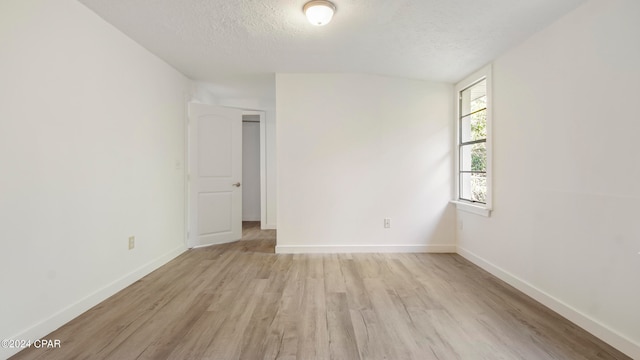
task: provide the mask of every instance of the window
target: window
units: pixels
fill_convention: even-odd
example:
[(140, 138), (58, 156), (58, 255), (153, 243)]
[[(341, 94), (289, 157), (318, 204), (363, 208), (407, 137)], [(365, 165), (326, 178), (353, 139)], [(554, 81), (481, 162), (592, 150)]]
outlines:
[(490, 68), (487, 66), (457, 85), (456, 90), (458, 102), (457, 121), (457, 205), (471, 205), (485, 210), (487, 217), (491, 204), (490, 141), (490, 113), (491, 107), (490, 98)]

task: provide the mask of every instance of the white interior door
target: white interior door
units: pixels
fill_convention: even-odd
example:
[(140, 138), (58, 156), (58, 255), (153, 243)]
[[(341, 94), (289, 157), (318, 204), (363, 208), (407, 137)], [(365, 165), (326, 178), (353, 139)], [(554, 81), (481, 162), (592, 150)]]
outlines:
[(189, 107), (189, 246), (193, 247), (224, 243), (241, 239), (242, 234), (242, 193), (241, 189), (242, 169), (242, 110), (192, 103)]

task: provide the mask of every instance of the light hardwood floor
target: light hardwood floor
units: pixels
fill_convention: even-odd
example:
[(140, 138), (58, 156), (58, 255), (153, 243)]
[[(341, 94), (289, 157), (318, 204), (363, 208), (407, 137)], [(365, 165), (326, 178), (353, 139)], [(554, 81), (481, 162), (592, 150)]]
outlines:
[(457, 255), (447, 254), (378, 254), (274, 255), (275, 231), (264, 232), (248, 223), (243, 236), (254, 239), (189, 251), (49, 335), (45, 339), (61, 339), (62, 348), (49, 350), (28, 349), (16, 355), (15, 359), (372, 359), (630, 359), (619, 352)]

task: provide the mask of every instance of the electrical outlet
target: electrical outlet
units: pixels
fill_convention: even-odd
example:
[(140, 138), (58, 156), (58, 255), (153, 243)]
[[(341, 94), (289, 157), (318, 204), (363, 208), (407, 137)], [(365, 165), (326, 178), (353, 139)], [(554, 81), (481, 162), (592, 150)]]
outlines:
[(130, 236), (128, 240), (128, 246), (129, 250), (131, 250), (135, 248), (135, 236)]
[(384, 228), (390, 228), (391, 226), (391, 219), (389, 218), (385, 218), (384, 221)]

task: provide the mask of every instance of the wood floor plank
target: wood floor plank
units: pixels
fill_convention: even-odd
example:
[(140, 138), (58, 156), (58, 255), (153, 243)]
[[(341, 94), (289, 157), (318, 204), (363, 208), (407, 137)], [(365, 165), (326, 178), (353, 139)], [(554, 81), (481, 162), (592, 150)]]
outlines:
[(328, 358), (329, 351), (328, 342), (328, 335), (326, 319), (326, 309), (324, 291), (324, 284), (321, 279), (306, 277), (303, 282), (299, 312), (296, 317), (297, 321), (296, 326), (298, 338), (296, 357), (310, 359), (324, 359)]
[(260, 295), (259, 300), (250, 320), (250, 325), (243, 336), (241, 351), (239, 359), (261, 359), (265, 353), (265, 341), (270, 325), (272, 324), (277, 312), (281, 294), (267, 291)]
[(389, 338), (385, 327), (381, 323), (376, 313), (371, 309), (363, 309), (361, 310), (350, 310), (350, 317), (354, 330), (354, 334), (358, 347), (358, 351), (361, 359), (366, 360), (371, 360), (394, 359), (390, 354), (389, 348), (385, 345)]
[(369, 294), (367, 292), (364, 285), (362, 276), (361, 276), (353, 259), (341, 259), (340, 264), (346, 290), (347, 297), (347, 301), (349, 305), (349, 309), (358, 310), (371, 309), (372, 307)]
[[(143, 349), (136, 359), (141, 360), (166, 359), (175, 349), (180, 342), (184, 341), (184, 337), (187, 332), (203, 314), (213, 300), (214, 294), (199, 295), (193, 302), (186, 302), (182, 304), (185, 309), (180, 312), (184, 315), (178, 318), (174, 316), (166, 316), (166, 323), (157, 323), (152, 325), (151, 329), (155, 329), (151, 334), (147, 335), (151, 341), (149, 345)], [(138, 344), (132, 340), (133, 345)], [(112, 355), (119, 355), (115, 353)]]
[(325, 284), (325, 289), (326, 293), (333, 293), (346, 292), (345, 282), (340, 265), (340, 260), (338, 254), (329, 254), (323, 256), (323, 265)]
[(327, 323), (329, 338), (330, 357), (333, 359), (360, 359), (360, 355), (357, 347), (357, 343), (347, 301), (347, 295), (344, 293), (326, 293), (327, 309)]
[(381, 325), (385, 328), (388, 338), (387, 343), (397, 344), (391, 348), (392, 352), (391, 357), (395, 359), (424, 359), (424, 353), (419, 351), (415, 337), (411, 335), (412, 331), (412, 324), (407, 321), (407, 316), (395, 306), (389, 295), (388, 291), (381, 279), (365, 279), (365, 286), (371, 298), (372, 307), (380, 321)]
[(218, 331), (204, 354), (203, 358), (222, 359), (237, 359), (242, 351), (241, 347), (243, 334), (248, 333), (249, 322), (260, 298), (260, 294), (264, 292), (268, 281), (264, 279), (254, 279), (246, 284), (246, 288), (241, 292), (239, 292), (235, 302), (230, 309), (226, 309), (230, 314)]
[(234, 243), (190, 250), (47, 336), (62, 342), (60, 349), (26, 349), (10, 359), (57, 359), (314, 359), (416, 359), (461, 360), (500, 359), (553, 360), (578, 359), (625, 360), (629, 358), (535, 301), (457, 255), (451, 254), (363, 254), (283, 255), (274, 253), (275, 231), (263, 232), (257, 223), (250, 223), (244, 232), (245, 240)]
[[(284, 276), (282, 288), (276, 288), (282, 294), (278, 306), (278, 310), (268, 330), (267, 335), (264, 340), (265, 344), (265, 350), (263, 359), (295, 359), (297, 352), (297, 337), (296, 318), (299, 308), (298, 295), (301, 290), (301, 265), (298, 257), (291, 256), (287, 256), (289, 266), (281, 265), (288, 270)], [(278, 278), (282, 274), (273, 274)]]

